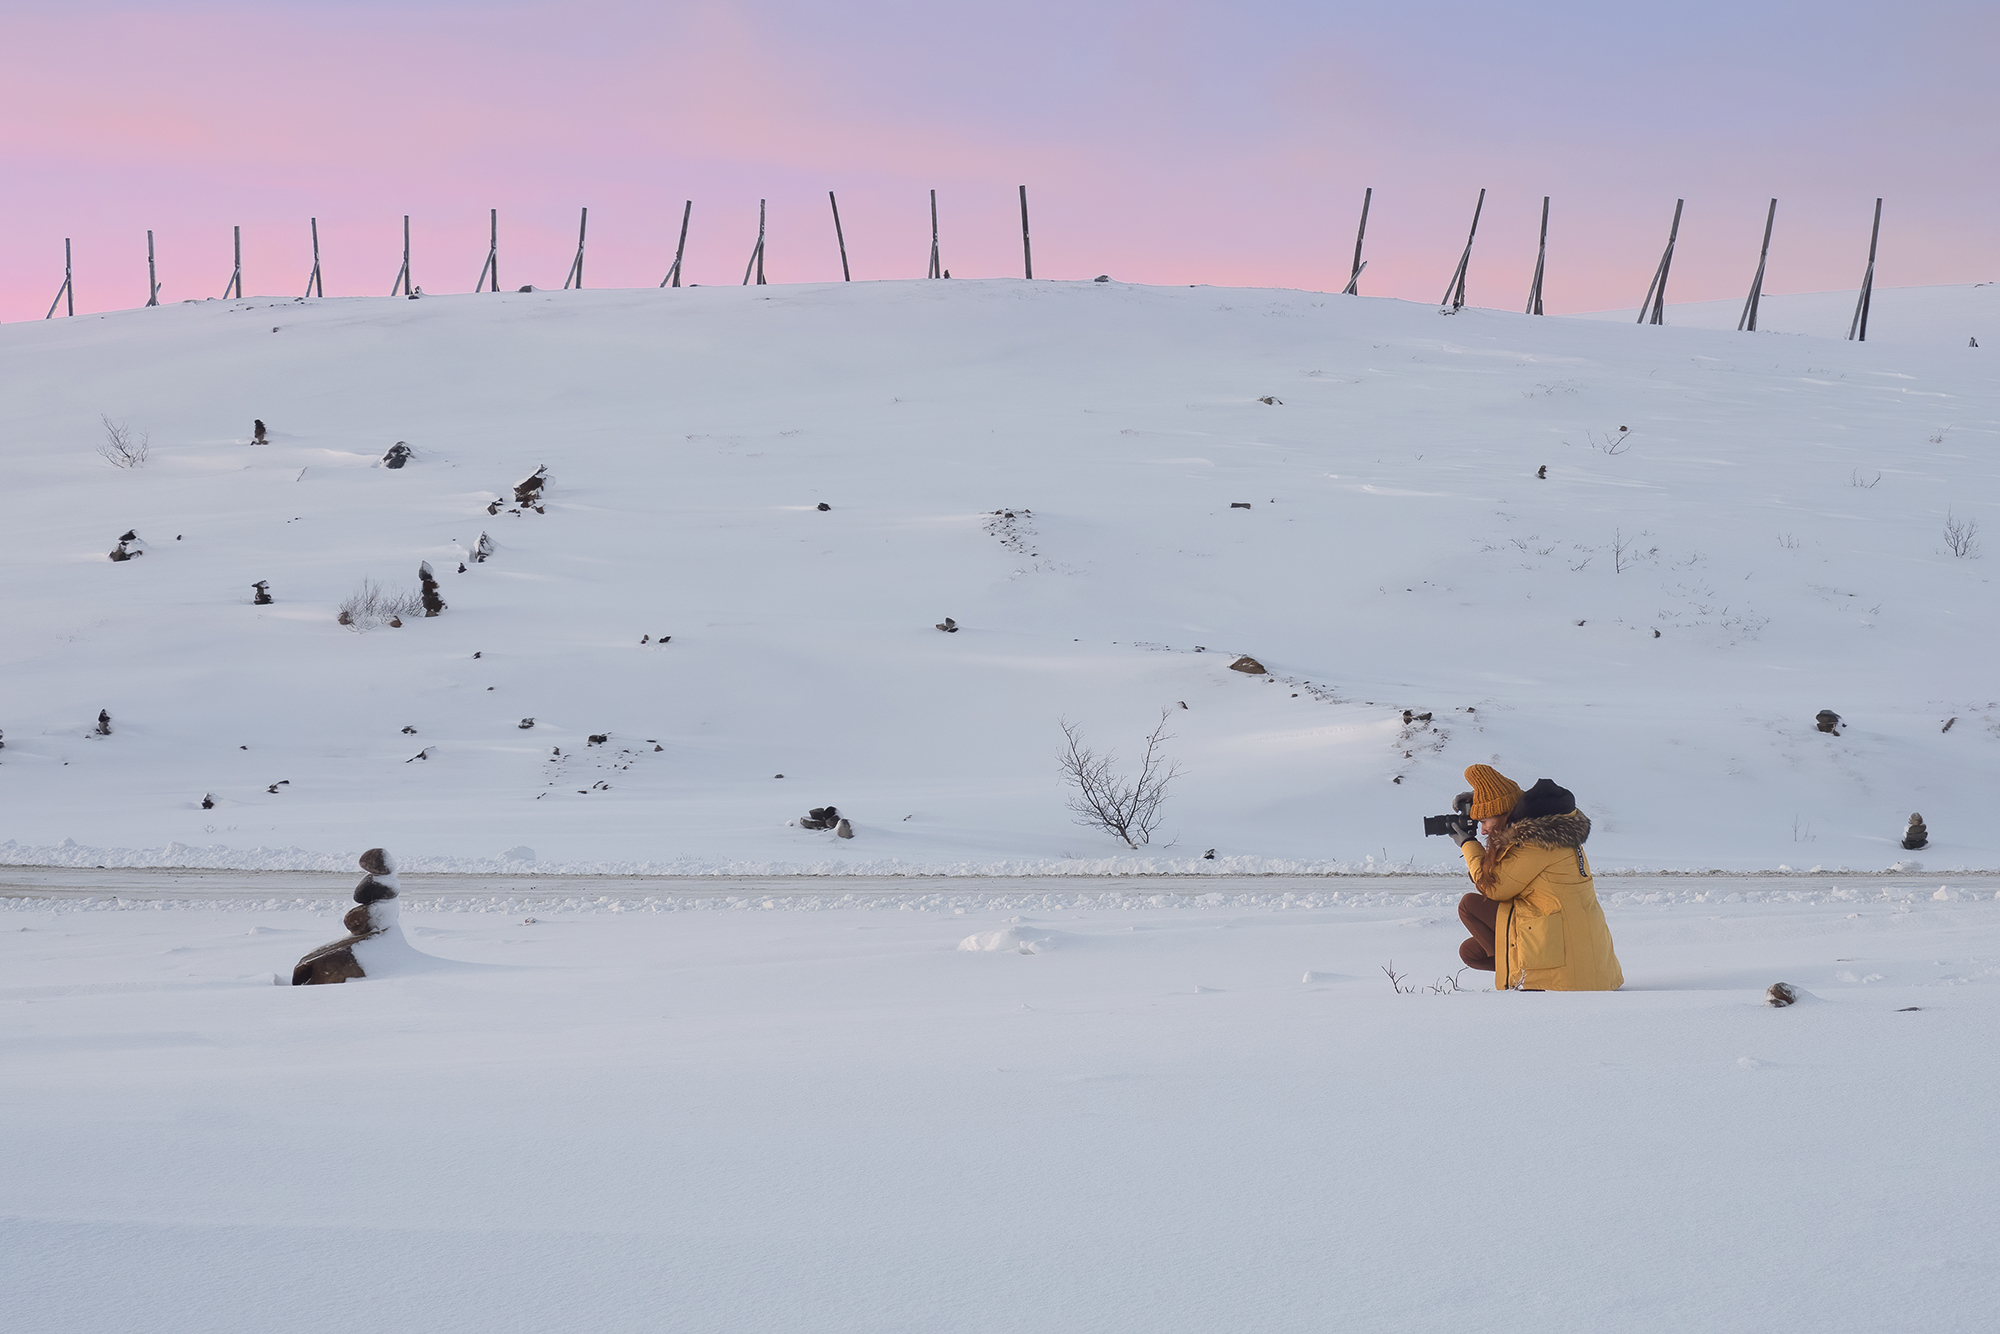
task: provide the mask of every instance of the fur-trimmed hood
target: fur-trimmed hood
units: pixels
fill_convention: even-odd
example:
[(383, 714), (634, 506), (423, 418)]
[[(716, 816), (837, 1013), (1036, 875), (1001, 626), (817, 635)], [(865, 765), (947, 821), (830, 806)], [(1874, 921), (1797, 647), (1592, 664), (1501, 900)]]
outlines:
[(1580, 849), (1587, 840), (1591, 829), (1591, 820), (1581, 812), (1572, 810), (1568, 813), (1542, 816), (1511, 822), (1503, 832), (1504, 842), (1509, 845), (1523, 845), (1554, 848)]

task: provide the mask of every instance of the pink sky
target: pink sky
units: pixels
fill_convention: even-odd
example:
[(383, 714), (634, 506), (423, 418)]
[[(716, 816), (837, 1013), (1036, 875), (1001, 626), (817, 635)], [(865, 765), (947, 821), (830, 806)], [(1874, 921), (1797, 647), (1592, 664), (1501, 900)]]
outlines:
[(310, 266), (306, 219), (318, 216), (328, 295), (385, 294), (399, 264), (401, 215), (412, 215), (415, 281), (433, 292), (470, 291), (485, 254), (487, 209), (501, 210), (503, 281), (560, 286), (574, 249), (578, 207), (590, 206), (589, 286), (656, 285), (670, 262), (682, 199), (695, 200), (686, 279), (737, 283), (754, 236), (758, 198), (771, 201), (767, 272), (777, 283), (839, 278), (825, 192), (838, 190), (856, 279), (922, 277), (928, 252), (927, 190), (939, 190), (944, 262), (959, 277), (1020, 275), (1016, 186), (1030, 187), (1038, 276), (1330, 288), (1344, 284), (1362, 188), (1375, 187), (1364, 292), (1435, 301), (1446, 286), (1479, 188), (1490, 190), (1468, 285), (1473, 304), (1520, 308), (1532, 265), (1541, 195), (1554, 196), (1547, 304), (1551, 312), (1635, 306), (1657, 260), (1675, 197), (1688, 199), (1671, 298), (1739, 297), (1749, 280), (1767, 199), (1781, 199), (1767, 290), (1850, 288), (1859, 280), (1873, 198), (1886, 196), (1881, 284), (1914, 285), (2000, 278), (1990, 72), (2000, 60), (2000, 10), (1989, 4), (1801, 4), (1407, 3), (1391, 7), (1271, 0), (1230, 3), (568, 3), (5, 1), (0, 28), (0, 321), (40, 318), (60, 282), (63, 238), (74, 238), (78, 311), (131, 307), (145, 300), (145, 230), (155, 231), (165, 301), (219, 295), (230, 272), (230, 226), (242, 225), (249, 292), (297, 296)]

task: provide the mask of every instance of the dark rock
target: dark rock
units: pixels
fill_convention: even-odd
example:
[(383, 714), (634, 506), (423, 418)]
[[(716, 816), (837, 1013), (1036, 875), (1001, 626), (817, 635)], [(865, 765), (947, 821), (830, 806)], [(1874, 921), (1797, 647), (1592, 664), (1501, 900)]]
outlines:
[(395, 443), (383, 457), (381, 461), (388, 469), (402, 469), (412, 456), (412, 451), (406, 442), (399, 441)]
[(547, 478), (547, 465), (541, 465), (525, 479), (513, 486), (515, 504), (532, 505), (540, 498)]
[(1818, 731), (1829, 734), (1838, 735), (1842, 719), (1838, 714), (1830, 710), (1823, 709), (1815, 715), (1815, 722)]
[(940, 631), (951, 633), (958, 633), (959, 627), (954, 619), (948, 616), (943, 622), (936, 624), (935, 628)]
[(96, 734), (105, 736), (112, 735), (112, 730), (110, 724), (111, 720), (107, 710), (101, 710), (97, 721)]
[(849, 819), (841, 818), (837, 823), (835, 830), (836, 836), (843, 839), (852, 839), (854, 835)]
[(211, 794), (205, 794), (201, 803), (201, 808), (205, 810), (214, 808), (216, 804)]
[(609, 734), (593, 734), (588, 737), (587, 742), (588, 745), (599, 745), (607, 743), (609, 738)]
[(531, 729), (535, 724), (535, 719), (532, 717), (523, 717), (517, 725), (518, 729), (523, 730)]
[(1547, 466), (1543, 465), (1538, 468), (1536, 476), (1540, 479), (1547, 479)]
[(266, 424), (260, 419), (255, 419), (253, 423), (253, 435), (252, 444), (257, 445), (268, 444)]
[(253, 600), (253, 605), (271, 605), (273, 600), (269, 592), (268, 581), (259, 580), (252, 585), (254, 593)]
[(1791, 984), (1779, 982), (1771, 985), (1766, 991), (1766, 1003), (1773, 1007), (1785, 1007), (1794, 1004), (1799, 998), (1796, 990)]
[(825, 502), (819, 502), (816, 507), (817, 511), (826, 512), (831, 510), (831, 505)]
[(1267, 405), (1282, 405), (1282, 401), (1274, 396), (1265, 396), (1256, 400)]
[(1230, 508), (1234, 509), (1239, 508), (1249, 510), (1253, 508), (1252, 504), (1247, 502), (1231, 502)]
[(1267, 669), (1259, 661), (1252, 657), (1245, 655), (1239, 657), (1230, 664), (1230, 669), (1236, 671), (1248, 674), (1267, 674)]

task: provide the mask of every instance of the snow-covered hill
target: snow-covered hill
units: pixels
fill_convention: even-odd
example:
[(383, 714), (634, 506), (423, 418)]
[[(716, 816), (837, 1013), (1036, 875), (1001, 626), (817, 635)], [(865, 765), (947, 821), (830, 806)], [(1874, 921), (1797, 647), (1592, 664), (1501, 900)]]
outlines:
[[(0, 328), (0, 453), (6, 484), (0, 855), (7, 860), (334, 867), (387, 843), (414, 869), (507, 865), (698, 871), (1431, 868), (1447, 857), (1419, 818), (1446, 809), (1468, 762), (1569, 785), (1595, 819), (1599, 868), (2000, 867), (1989, 811), (2000, 773), (1992, 560), (1947, 552), (1947, 520), (1993, 525), (2000, 396), (1987, 350), (1523, 316), (1300, 292), (960, 281), (194, 304)], [(1164, 708), (1182, 767), (1161, 835), (1138, 854), (1070, 823), (1055, 762), (1061, 718), (1127, 758)], [(335, 615), (364, 579), (412, 593), (420, 560), (439, 570), (447, 612), (358, 634)], [(143, 468), (107, 465), (100, 414), (151, 438)], [(851, 842), (786, 822), (829, 802), (855, 821)], [(488, 504), (546, 465), (545, 513)], [(1929, 820), (1931, 848), (1908, 854), (1897, 843), (1911, 810)], [(398, 440), (417, 451), (404, 469), (377, 465)], [(105, 558), (128, 529), (146, 554)], [(1819, 709), (1843, 716), (1841, 736), (1814, 730)], [(1229, 670), (1250, 653), (1269, 675)]]

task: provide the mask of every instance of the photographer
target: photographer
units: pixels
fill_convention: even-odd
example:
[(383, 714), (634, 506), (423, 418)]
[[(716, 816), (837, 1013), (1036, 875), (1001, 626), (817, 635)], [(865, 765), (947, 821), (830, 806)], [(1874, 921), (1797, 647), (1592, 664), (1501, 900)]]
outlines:
[(1458, 916), (1472, 936), (1460, 946), (1460, 957), (1467, 967), (1496, 973), (1496, 988), (1531, 990), (1616, 990), (1624, 980), (1582, 847), (1591, 829), (1588, 817), (1576, 810), (1572, 793), (1543, 778), (1527, 793), (1488, 765), (1473, 765), (1464, 772), (1474, 791), (1461, 796), (1448, 833), (1457, 840), (1477, 893), (1462, 897)]

